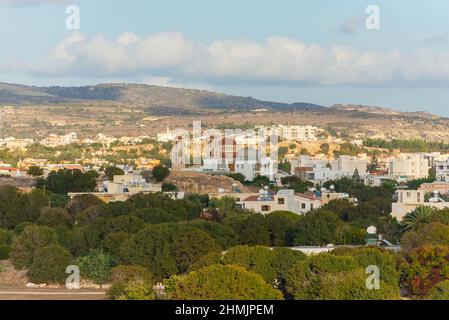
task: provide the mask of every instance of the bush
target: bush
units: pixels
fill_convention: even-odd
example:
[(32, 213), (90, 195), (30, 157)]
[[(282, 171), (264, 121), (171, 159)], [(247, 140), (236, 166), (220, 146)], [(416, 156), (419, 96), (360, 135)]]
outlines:
[(403, 250), (408, 251), (412, 250), (419, 247), (423, 245), (449, 245), (449, 226), (437, 222), (435, 223), (431, 223), (424, 226), (416, 231), (409, 231), (402, 237), (401, 242), (401, 246)]
[(141, 279), (136, 280), (132, 280), (124, 283), (118, 284), (113, 285), (108, 293), (109, 299), (118, 300), (135, 300), (133, 301), (142, 300), (154, 300), (156, 297), (151, 284)]
[(111, 279), (113, 284), (107, 294), (109, 299), (116, 300), (152, 300), (156, 298), (152, 287), (152, 276), (146, 268), (139, 266), (129, 266), (121, 265), (111, 269)]
[(176, 282), (175, 289), (170, 298), (176, 300), (282, 300), (282, 293), (268, 285), (260, 275), (248, 271), (241, 267), (232, 265), (220, 266), (222, 265), (214, 265), (192, 272), (180, 278)]
[(449, 280), (446, 280), (441, 282), (434, 286), (427, 297), (428, 300), (449, 300)]
[(12, 245), (10, 256), (12, 262), (14, 266), (18, 269), (24, 269), (28, 267), (32, 264), (34, 255), (37, 250), (44, 247), (57, 244), (57, 236), (55, 231), (47, 227), (34, 225), (26, 226), (24, 230), (18, 238), (16, 238)]
[(0, 261), (3, 260), (8, 260), (10, 256), (11, 248), (10, 246), (1, 246), (0, 244)]
[(425, 245), (408, 253), (401, 262), (399, 268), (402, 274), (401, 281), (403, 286), (410, 291), (410, 294), (423, 297), (427, 295), (432, 288), (438, 283), (445, 280), (449, 280), (449, 246), (437, 246)]
[(88, 256), (83, 257), (76, 259), (76, 264), (79, 266), (82, 277), (89, 279), (99, 284), (103, 284), (110, 280), (110, 273), (114, 263), (112, 257), (108, 254), (106, 254), (98, 250), (92, 250)]
[(64, 283), (67, 276), (66, 269), (71, 263), (72, 258), (69, 252), (61, 246), (57, 245), (53, 245), (40, 248), (36, 251), (33, 257), (33, 261), (29, 269), (27, 274), (30, 280), (35, 283)]

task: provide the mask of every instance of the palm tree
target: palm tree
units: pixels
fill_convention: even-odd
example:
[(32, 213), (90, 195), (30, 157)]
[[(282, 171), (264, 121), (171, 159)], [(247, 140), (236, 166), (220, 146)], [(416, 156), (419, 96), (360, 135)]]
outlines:
[(403, 233), (410, 231), (415, 231), (424, 225), (430, 222), (431, 217), (435, 214), (436, 210), (434, 207), (426, 206), (419, 206), (413, 211), (405, 216), (401, 224), (403, 228)]

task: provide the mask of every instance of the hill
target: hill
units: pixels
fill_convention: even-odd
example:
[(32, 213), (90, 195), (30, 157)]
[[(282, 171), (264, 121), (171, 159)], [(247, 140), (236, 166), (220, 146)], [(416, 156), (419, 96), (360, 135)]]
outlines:
[(107, 102), (130, 105), (146, 109), (152, 113), (164, 115), (201, 113), (207, 110), (248, 111), (260, 109), (272, 111), (324, 110), (325, 107), (309, 103), (296, 103), (290, 104), (258, 100), (251, 97), (241, 97), (200, 90), (173, 88), (149, 85), (135, 84), (101, 84), (93, 86), (71, 87), (39, 87), (0, 83), (0, 104), (24, 105), (37, 104), (60, 104), (88, 102), (92, 103)]

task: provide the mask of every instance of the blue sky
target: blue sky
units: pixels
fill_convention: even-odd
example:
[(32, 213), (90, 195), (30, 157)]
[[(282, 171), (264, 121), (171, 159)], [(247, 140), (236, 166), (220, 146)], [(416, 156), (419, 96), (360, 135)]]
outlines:
[[(449, 1), (435, 0), (428, 2), (417, 0), (357, 1), (317, 0), (309, 1), (287, 0), (274, 1), (254, 0), (237, 1), (191, 0), (146, 1), (142, 0), (113, 1), (101, 0), (0, 0), (0, 36), (2, 42), (0, 53), (0, 81), (40, 85), (81, 85), (105, 82), (132, 82), (207, 89), (263, 99), (290, 102), (303, 101), (321, 104), (348, 103), (386, 106), (406, 111), (422, 110), (449, 116)], [(81, 27), (79, 31), (67, 30), (65, 9), (70, 3), (79, 6)], [(365, 11), (368, 5), (376, 5), (380, 10), (380, 30), (369, 30), (364, 26), (368, 15)]]

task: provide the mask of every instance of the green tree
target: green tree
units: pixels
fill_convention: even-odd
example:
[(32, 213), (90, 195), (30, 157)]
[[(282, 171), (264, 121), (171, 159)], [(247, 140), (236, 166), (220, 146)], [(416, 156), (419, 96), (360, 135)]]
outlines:
[(125, 173), (123, 170), (115, 166), (110, 166), (105, 169), (105, 174), (109, 180), (113, 180), (115, 175), (119, 176), (120, 175), (124, 175)]
[(30, 225), (24, 228), (24, 231), (13, 241), (10, 257), (13, 264), (17, 269), (24, 269), (28, 267), (32, 264), (34, 255), (37, 250), (43, 247), (49, 246), (57, 244), (57, 236), (54, 230), (44, 226)]
[(44, 175), (44, 170), (41, 168), (36, 166), (32, 166), (28, 169), (27, 174), (30, 176), (35, 177), (39, 177)]
[(152, 173), (153, 177), (157, 180), (155, 181), (161, 182), (165, 180), (168, 176), (170, 173), (170, 169), (164, 166), (160, 165), (153, 168)]
[(290, 246), (293, 244), (292, 233), (292, 227), (300, 220), (300, 216), (292, 212), (282, 211), (276, 211), (271, 213), (266, 216), (266, 222), (267, 222), (270, 234), (270, 245), (274, 247)]
[(184, 233), (177, 235), (174, 239), (172, 246), (172, 253), (174, 258), (175, 258), (178, 270), (182, 273), (186, 272), (192, 264), (196, 262), (201, 257), (214, 252), (220, 252), (220, 248), (209, 234), (203, 231), (196, 229), (187, 229)]
[(73, 219), (68, 213), (65, 209), (57, 208), (42, 208), (41, 211), (40, 217), (37, 219), (36, 224), (53, 228), (60, 226), (66, 227), (70, 228), (73, 224)]
[(416, 231), (412, 231), (405, 233), (401, 239), (401, 248), (405, 251), (409, 251), (419, 247), (423, 245), (449, 245), (449, 226), (437, 222), (428, 224)]
[(59, 245), (50, 245), (52, 246), (47, 246), (37, 249), (34, 254), (32, 263), (27, 274), (30, 280), (35, 283), (63, 283), (67, 276), (66, 269), (71, 263), (72, 258), (69, 252), (63, 247)]
[(424, 206), (420, 206), (410, 213), (405, 216), (401, 224), (402, 224), (404, 232), (413, 231), (417, 230), (425, 224), (429, 223), (432, 216), (435, 214), (436, 210), (434, 207)]
[(231, 265), (222, 266), (218, 265), (214, 265), (190, 273), (182, 277), (176, 282), (176, 286), (172, 295), (172, 299), (177, 300), (282, 300), (282, 293), (268, 285), (261, 276), (246, 270), (242, 267)]

